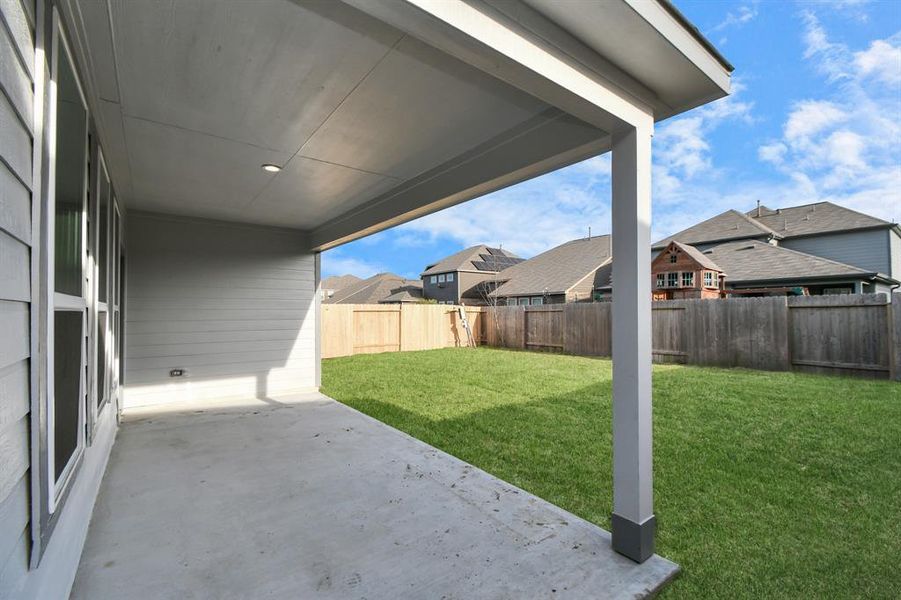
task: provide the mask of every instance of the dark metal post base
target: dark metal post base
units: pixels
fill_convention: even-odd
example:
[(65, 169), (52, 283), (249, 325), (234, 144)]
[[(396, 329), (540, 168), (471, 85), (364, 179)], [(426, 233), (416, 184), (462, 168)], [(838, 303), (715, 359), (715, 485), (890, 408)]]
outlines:
[(615, 551), (639, 563), (643, 562), (654, 554), (654, 545), (656, 526), (656, 518), (652, 516), (640, 524), (613, 513), (611, 519), (612, 546)]

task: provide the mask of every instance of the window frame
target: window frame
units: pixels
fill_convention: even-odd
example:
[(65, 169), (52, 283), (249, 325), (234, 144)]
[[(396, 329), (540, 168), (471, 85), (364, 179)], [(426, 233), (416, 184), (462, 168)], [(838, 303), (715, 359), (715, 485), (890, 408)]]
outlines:
[(437, 282), (437, 276), (435, 275), (431, 275), (430, 277), (430, 281), (428, 281), (432, 284), (436, 284)]
[(678, 288), (679, 279), (679, 272), (673, 271), (667, 273), (667, 288)]
[(670, 252), (669, 257), (669, 262), (670, 264), (674, 264), (678, 262), (678, 257), (676, 253), (674, 252)]
[[(47, 416), (46, 460), (47, 509), (51, 517), (56, 512), (73, 480), (86, 448), (86, 404), (89, 400), (86, 377), (88, 346), (88, 286), (90, 282), (88, 270), (88, 195), (91, 176), (90, 169), (90, 113), (71, 48), (57, 9), (53, 6), (52, 21), (47, 126), (49, 135), (50, 158), (47, 172), (46, 211), (47, 234), (43, 240), (41, 250), (46, 253), (47, 281), (45, 300), (47, 308), (47, 332), (48, 350), (46, 354), (47, 376), (47, 391), (44, 408)], [(85, 115), (84, 132), (84, 175), (82, 179), (81, 240), (81, 297), (56, 291), (55, 263), (56, 231), (56, 191), (58, 128), (58, 100), (59, 62), (61, 57), (68, 60)], [(82, 326), (76, 449), (56, 478), (55, 436), (55, 312), (81, 312)]]
[(440, 274), (436, 277), (438, 277), (438, 283), (445, 283), (446, 279), (446, 278), (445, 274)]
[(655, 273), (655, 285), (658, 289), (666, 287), (666, 273)]
[(681, 273), (680, 279), (681, 287), (686, 288), (695, 288), (695, 273), (692, 271), (686, 271)]
[(446, 282), (450, 283), (454, 282), (454, 273), (448, 273), (446, 276)]

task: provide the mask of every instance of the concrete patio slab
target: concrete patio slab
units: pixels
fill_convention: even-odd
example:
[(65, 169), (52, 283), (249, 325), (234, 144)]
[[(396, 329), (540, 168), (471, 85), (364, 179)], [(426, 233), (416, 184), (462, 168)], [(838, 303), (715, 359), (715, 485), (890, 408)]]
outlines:
[(94, 512), (73, 591), (72, 599), (143, 598), (235, 599), (240, 598), (640, 598), (653, 593), (678, 573), (678, 565), (655, 555), (641, 566), (611, 551), (608, 532), (451, 456), (320, 394), (285, 399), (196, 405), (184, 404), (130, 410), (119, 432)]

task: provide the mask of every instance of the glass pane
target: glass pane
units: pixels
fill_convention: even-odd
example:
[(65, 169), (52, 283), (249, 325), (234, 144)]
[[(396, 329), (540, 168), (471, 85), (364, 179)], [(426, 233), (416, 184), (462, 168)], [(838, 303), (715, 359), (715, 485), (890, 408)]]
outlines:
[(99, 197), (99, 217), (98, 221), (99, 233), (99, 245), (97, 254), (98, 266), (98, 301), (104, 303), (108, 302), (108, 246), (110, 221), (109, 217), (110, 207), (110, 184), (102, 169), (99, 176), (100, 182), (98, 193)]
[(82, 297), (82, 215), (85, 189), (84, 182), (86, 163), (86, 110), (81, 101), (73, 71), (65, 52), (61, 49), (58, 64), (56, 113), (57, 117), (56, 144), (55, 203), (55, 291), (71, 295)]
[(97, 407), (101, 406), (105, 401), (107, 397), (107, 387), (106, 383), (107, 365), (108, 364), (106, 352), (107, 326), (106, 320), (107, 312), (102, 311), (98, 313), (97, 330), (97, 371), (96, 375), (97, 389)]
[(73, 311), (55, 311), (54, 316), (54, 449), (55, 479), (59, 478), (66, 465), (77, 449), (79, 428), (79, 410), (81, 390), (82, 354), (83, 342), (82, 313)]

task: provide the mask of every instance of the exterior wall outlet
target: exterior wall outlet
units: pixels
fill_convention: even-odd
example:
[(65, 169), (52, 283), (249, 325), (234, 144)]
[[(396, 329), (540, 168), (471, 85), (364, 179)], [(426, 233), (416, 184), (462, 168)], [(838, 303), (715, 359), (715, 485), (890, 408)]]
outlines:
[(175, 368), (177, 369), (171, 369), (169, 373), (170, 377), (180, 377), (184, 375), (185, 374), (185, 370), (180, 368)]

